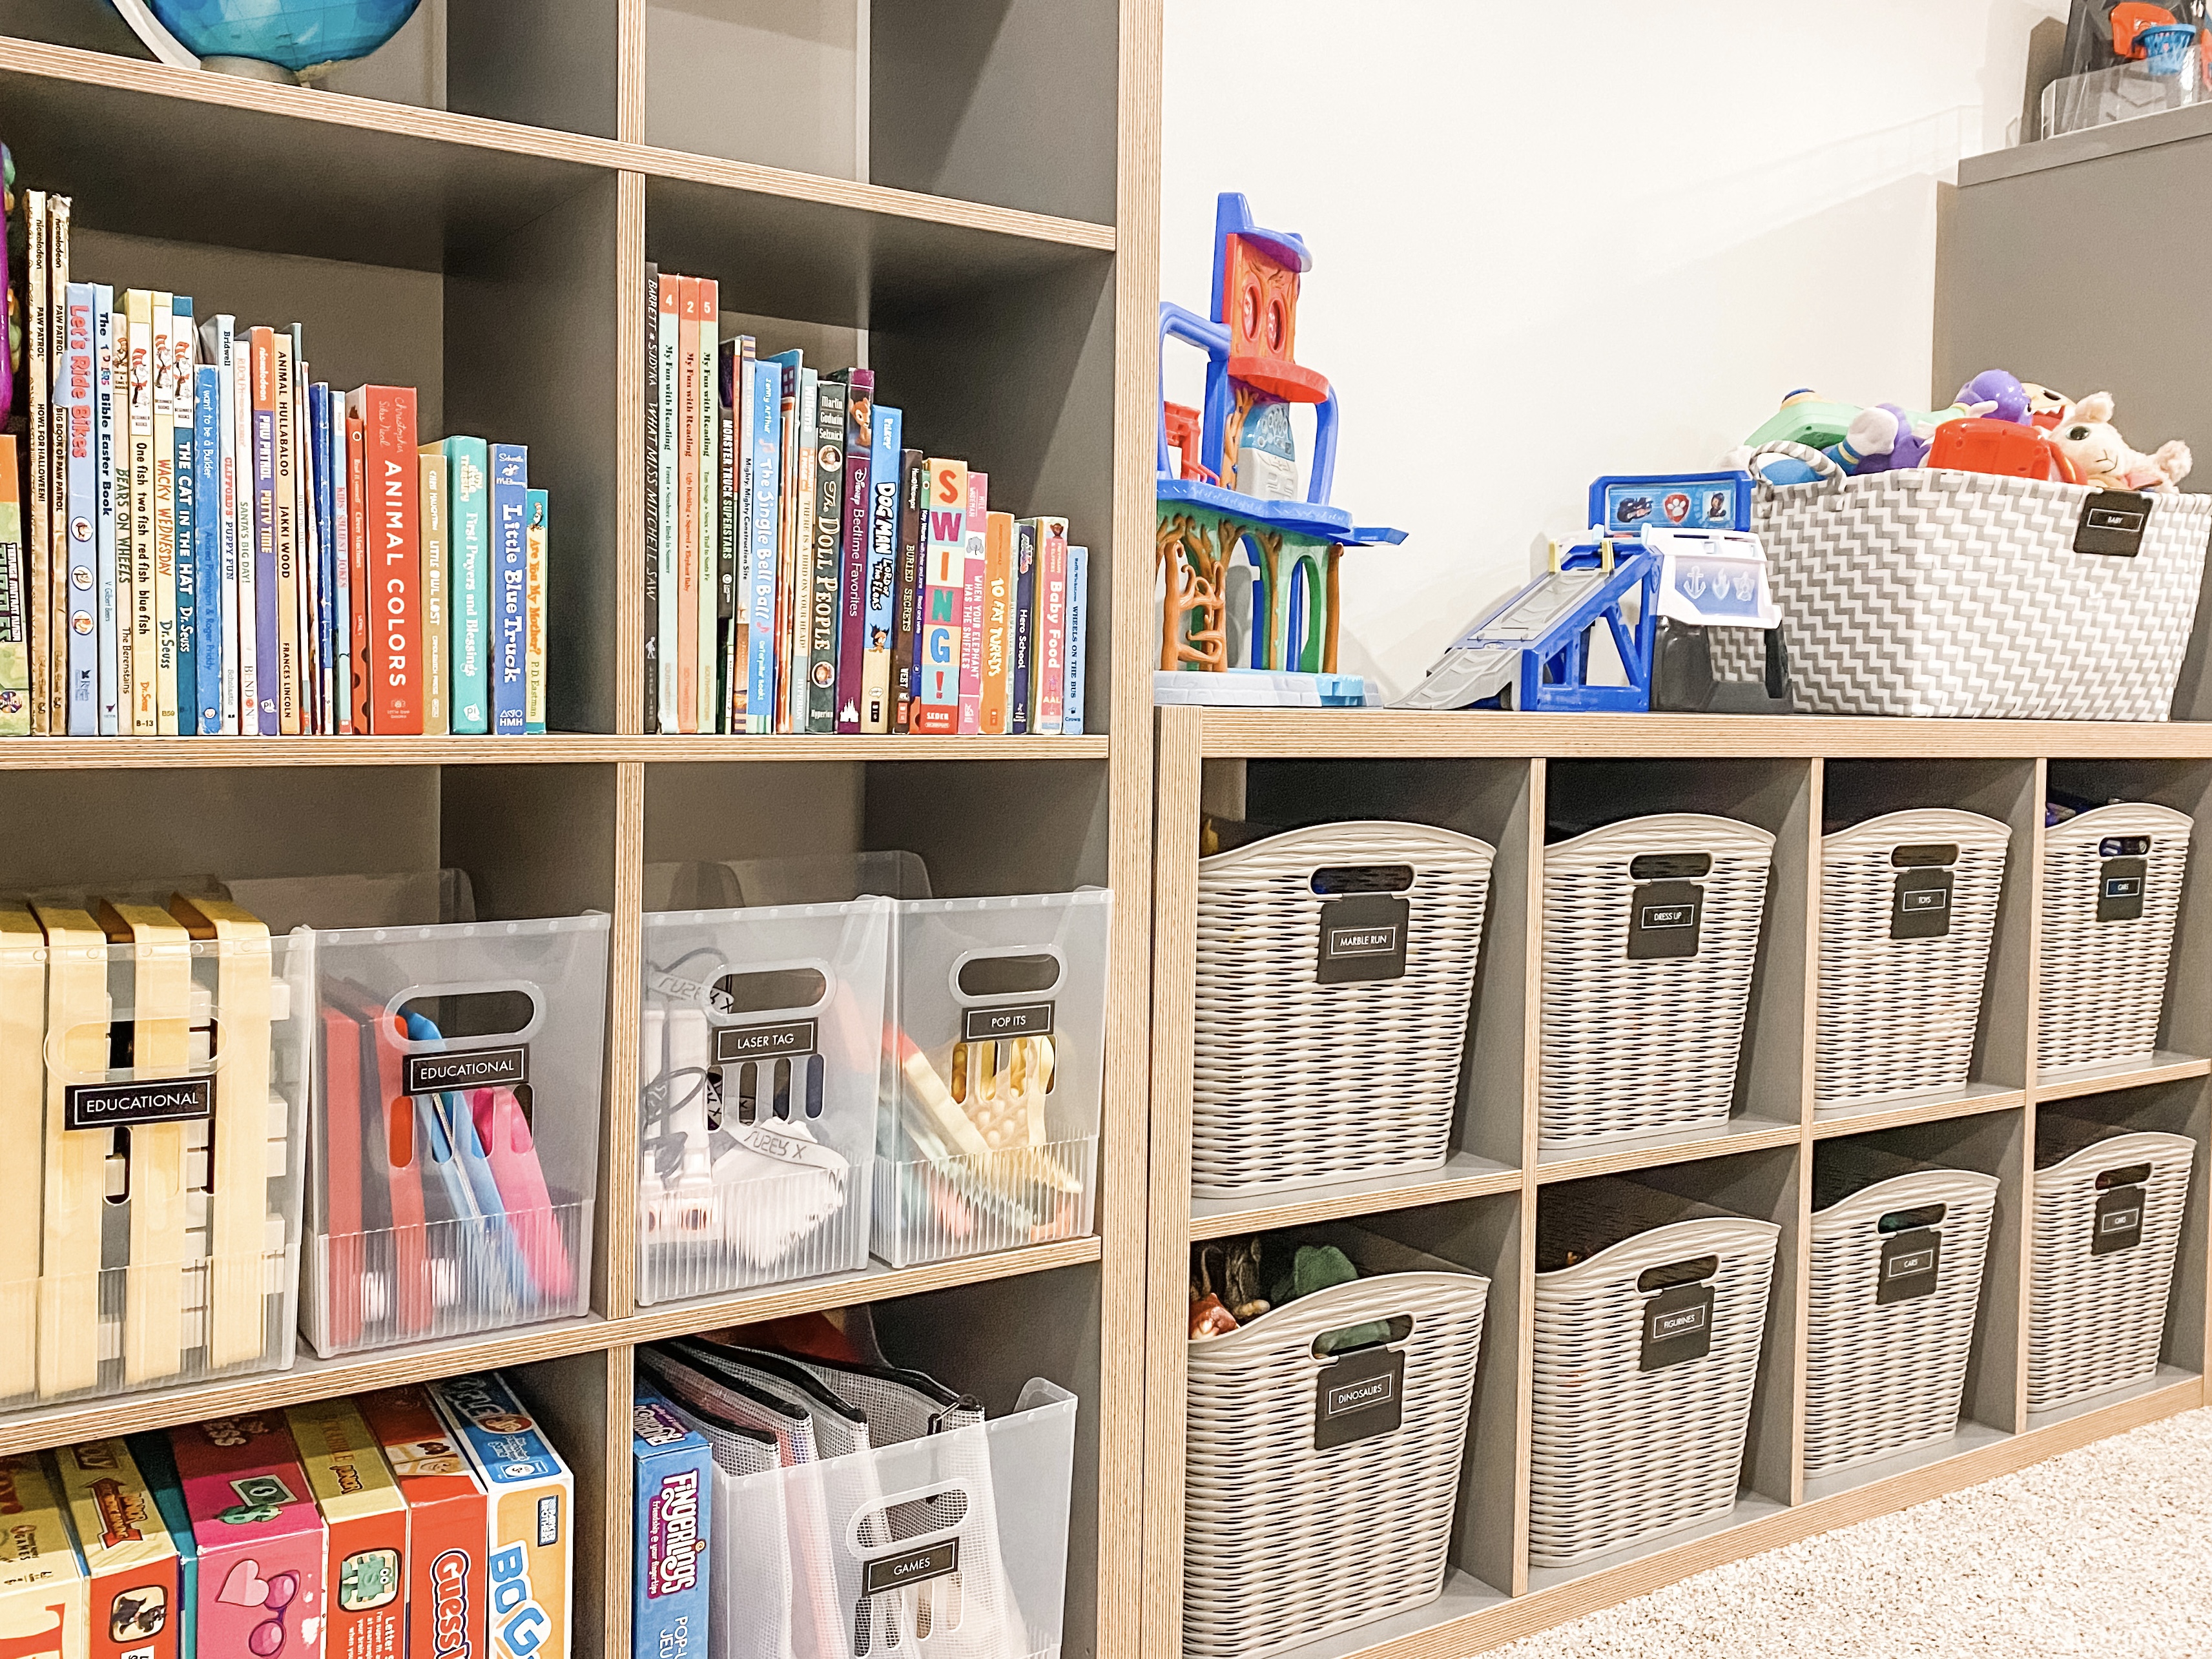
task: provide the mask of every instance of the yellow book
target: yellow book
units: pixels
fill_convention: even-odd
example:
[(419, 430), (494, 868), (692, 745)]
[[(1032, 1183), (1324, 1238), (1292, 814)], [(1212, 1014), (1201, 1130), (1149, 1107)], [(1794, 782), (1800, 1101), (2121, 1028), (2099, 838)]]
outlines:
[(424, 686), (423, 733), (443, 736), (450, 732), (451, 664), (449, 640), (450, 536), (448, 532), (447, 464), (441, 442), (420, 446), (420, 558)]
[(36, 908), (48, 950), (47, 999), (50, 1054), (58, 1053), (46, 1079), (38, 1358), (39, 1393), (49, 1398), (94, 1388), (99, 1379), (99, 1300), (106, 1164), (112, 1132), (69, 1127), (70, 1085), (106, 1081), (109, 1044), (106, 937), (88, 914), (73, 908), (39, 905)]
[(13, 1659), (88, 1659), (88, 1586), (84, 1567), (75, 1547), (61, 1498), (39, 1455), (25, 1452), (0, 1457), (0, 1654)]
[(36, 1345), (38, 1266), (40, 1258), (44, 1070), (45, 997), (44, 932), (25, 906), (0, 902), (0, 1146), (9, 1150), (0, 1160), (0, 1257), (9, 1277), (0, 1280), (0, 1400), (24, 1397), (36, 1389)]

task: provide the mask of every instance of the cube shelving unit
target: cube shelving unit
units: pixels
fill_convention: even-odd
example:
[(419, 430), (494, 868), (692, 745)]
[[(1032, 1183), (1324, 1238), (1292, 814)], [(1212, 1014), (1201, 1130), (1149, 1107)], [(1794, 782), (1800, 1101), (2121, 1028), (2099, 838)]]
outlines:
[[(1158, 0), (1006, 0), (917, 8), (864, 0), (796, 11), (753, 0), (560, 0), (520, 9), (488, 0), (430, 0), (386, 50), (306, 90), (154, 64), (100, 0), (0, 0), (0, 88), (21, 184), (75, 197), (74, 277), (194, 293), (204, 311), (304, 324), (316, 377), (420, 386), (423, 435), (473, 430), (530, 446), (532, 483), (551, 489), (550, 735), (536, 738), (26, 739), (0, 743), (0, 891), (168, 879), (467, 870), (484, 921), (603, 909), (613, 916), (604, 1141), (589, 1316), (544, 1326), (295, 1364), (291, 1370), (0, 1416), (0, 1450), (23, 1449), (491, 1366), (513, 1375), (577, 1471), (578, 1653), (629, 1652), (629, 1396), (637, 1343), (802, 1311), (868, 1304), (888, 1346), (1006, 1410), (1027, 1376), (1048, 1376), (1080, 1397), (1065, 1651), (1128, 1655), (1137, 1640), (1143, 1251), (1151, 761), (1149, 659), (1159, 25)], [(1000, 1253), (639, 1308), (635, 1291), (640, 912), (647, 864), (886, 849), (921, 853), (942, 896), (1106, 885), (1115, 890), (1096, 1233)], [(1066, 514), (1093, 556), (1087, 733), (1073, 738), (686, 737), (642, 732), (644, 267), (717, 277), (726, 326), (822, 359), (872, 363), (915, 444), (988, 469), (994, 507)]]
[[(2208, 1317), (2203, 1158), (2212, 1130), (2212, 883), (2200, 861), (2185, 889), (2157, 1051), (2136, 1061), (2039, 1076), (2033, 1062), (2045, 790), (2163, 802), (2199, 819), (2212, 801), (2212, 726), (1671, 715), (1322, 714), (1158, 709), (1143, 1638), (1146, 1659), (1178, 1655), (1184, 1589), (1182, 1472), (1188, 1247), (1193, 1242), (1346, 1219), (1490, 1277), (1492, 1288), (1447, 1573), (1438, 1600), (1288, 1652), (1303, 1659), (1472, 1654), (1725, 1561), (1940, 1494), (2202, 1401)], [(1450, 1152), (1440, 1169), (1237, 1198), (1193, 1200), (1189, 1183), (1195, 898), (1201, 820), (1209, 814), (1282, 827), (1376, 817), (1433, 823), (1492, 842), (1497, 854)], [(1600, 1175), (1629, 1175), (1664, 1194), (1779, 1224), (1781, 1235), (1738, 1497), (1731, 1512), (1565, 1568), (1532, 1567), (1528, 1550), (1536, 1213), (1562, 1186)], [(1712, 811), (1759, 824), (1777, 838), (1731, 1116), (1711, 1127), (1541, 1147), (1537, 1135), (1546, 829), (1664, 811)], [(1994, 1174), (2001, 1182), (1958, 1430), (1949, 1439), (1808, 1479), (1803, 1464), (1810, 1181), (1822, 1148), (1849, 1139), (1922, 1161)], [(2013, 831), (1969, 1083), (1964, 1088), (1821, 1111), (1814, 1095), (1822, 829), (1890, 810), (1960, 806), (2008, 822)], [(2035, 1417), (2026, 1408), (2031, 1182), (2039, 1108), (2062, 1101), (2069, 1114), (2191, 1135), (2198, 1146), (2158, 1372), (2138, 1384)], [(1345, 1109), (1389, 1110), (1381, 1097)]]

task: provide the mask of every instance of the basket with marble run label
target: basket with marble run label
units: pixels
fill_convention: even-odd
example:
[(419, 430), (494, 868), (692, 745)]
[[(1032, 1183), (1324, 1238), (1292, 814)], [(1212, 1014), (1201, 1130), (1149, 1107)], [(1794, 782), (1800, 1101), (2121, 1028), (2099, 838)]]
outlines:
[(33, 1267), (34, 1275), (0, 1282), (0, 1404), (21, 1407), (287, 1368), (293, 1361), (316, 940), (305, 928), (275, 939), (249, 912), (216, 896), (181, 895), (152, 901), (97, 898), (0, 905), (0, 1121), (35, 1126), (29, 1144), (10, 1147), (0, 1187), (0, 1231), (10, 1234), (8, 1259)]
[(638, 1301), (647, 1304), (860, 1268), (866, 1264), (893, 900), (878, 896), (842, 902), (648, 913), (643, 918), (643, 986), (639, 1038), (641, 1134), (638, 1226)]
[(1561, 1568), (1728, 1514), (1735, 1503), (1780, 1228), (1613, 1176), (1552, 1187), (1540, 1197), (1534, 1301), (1528, 1559), (1533, 1567)]
[(2121, 802), (2085, 811), (2045, 829), (2039, 989), (2038, 1069), (2041, 1081), (2069, 1068), (2136, 1060), (2148, 1065), (2157, 1047), (2179, 902), (2189, 859), (2193, 820), (2182, 812), (2148, 802)]
[(2159, 1131), (2130, 1131), (2044, 1108), (2037, 1112), (2027, 1405), (2033, 1414), (2154, 1377), (2159, 1369), (2174, 1267), (2190, 1191), (2196, 1144), (2189, 1136)]
[(1999, 1181), (1994, 1175), (1925, 1165), (1850, 1140), (1834, 1140), (1818, 1146), (1813, 1201), (1808, 1304), (1805, 1473), (1810, 1477), (1948, 1437), (1956, 1431)]
[(1963, 1087), (1968, 1079), (2011, 831), (2004, 823), (1956, 808), (1923, 808), (1885, 814), (1823, 836), (1814, 1101), (1822, 1109)]
[(899, 902), (896, 922), (895, 1016), (884, 1027), (891, 1097), (878, 1117), (872, 1250), (895, 1267), (1086, 1235), (1091, 1231), (1103, 1071), (1105, 981), (1112, 894), (1087, 887), (1070, 893)]

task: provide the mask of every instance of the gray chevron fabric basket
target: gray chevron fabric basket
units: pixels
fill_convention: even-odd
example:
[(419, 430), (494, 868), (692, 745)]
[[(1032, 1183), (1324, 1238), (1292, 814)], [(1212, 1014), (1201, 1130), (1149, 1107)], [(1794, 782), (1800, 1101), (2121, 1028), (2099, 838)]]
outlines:
[[(1760, 451), (1791, 454), (1822, 473), (1814, 483), (1754, 488), (1752, 527), (1762, 538), (1787, 640), (1798, 709), (1816, 714), (2128, 720), (2165, 720), (2192, 627), (2212, 524), (2212, 496), (2121, 492), (1972, 472), (1916, 469), (1848, 478), (1824, 454), (1791, 443)], [(1761, 636), (1753, 629), (1713, 629), (1711, 641), (1717, 678), (1757, 682), (1762, 676)]]

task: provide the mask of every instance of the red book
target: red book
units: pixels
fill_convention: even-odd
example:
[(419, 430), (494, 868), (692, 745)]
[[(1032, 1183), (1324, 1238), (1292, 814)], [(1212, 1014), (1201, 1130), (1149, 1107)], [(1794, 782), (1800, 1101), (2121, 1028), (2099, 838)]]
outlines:
[(362, 423), (348, 417), (349, 583), (351, 598), (349, 623), (353, 669), (350, 674), (351, 706), (343, 732), (347, 734), (370, 732), (370, 632), (366, 537), (365, 470)]
[(363, 442), (367, 530), (367, 587), (370, 623), (368, 730), (378, 735), (421, 735), (424, 728), (424, 673), (421, 605), (419, 486), (420, 459), (416, 435), (416, 395), (414, 389), (369, 386), (347, 394), (348, 419), (359, 419)]

